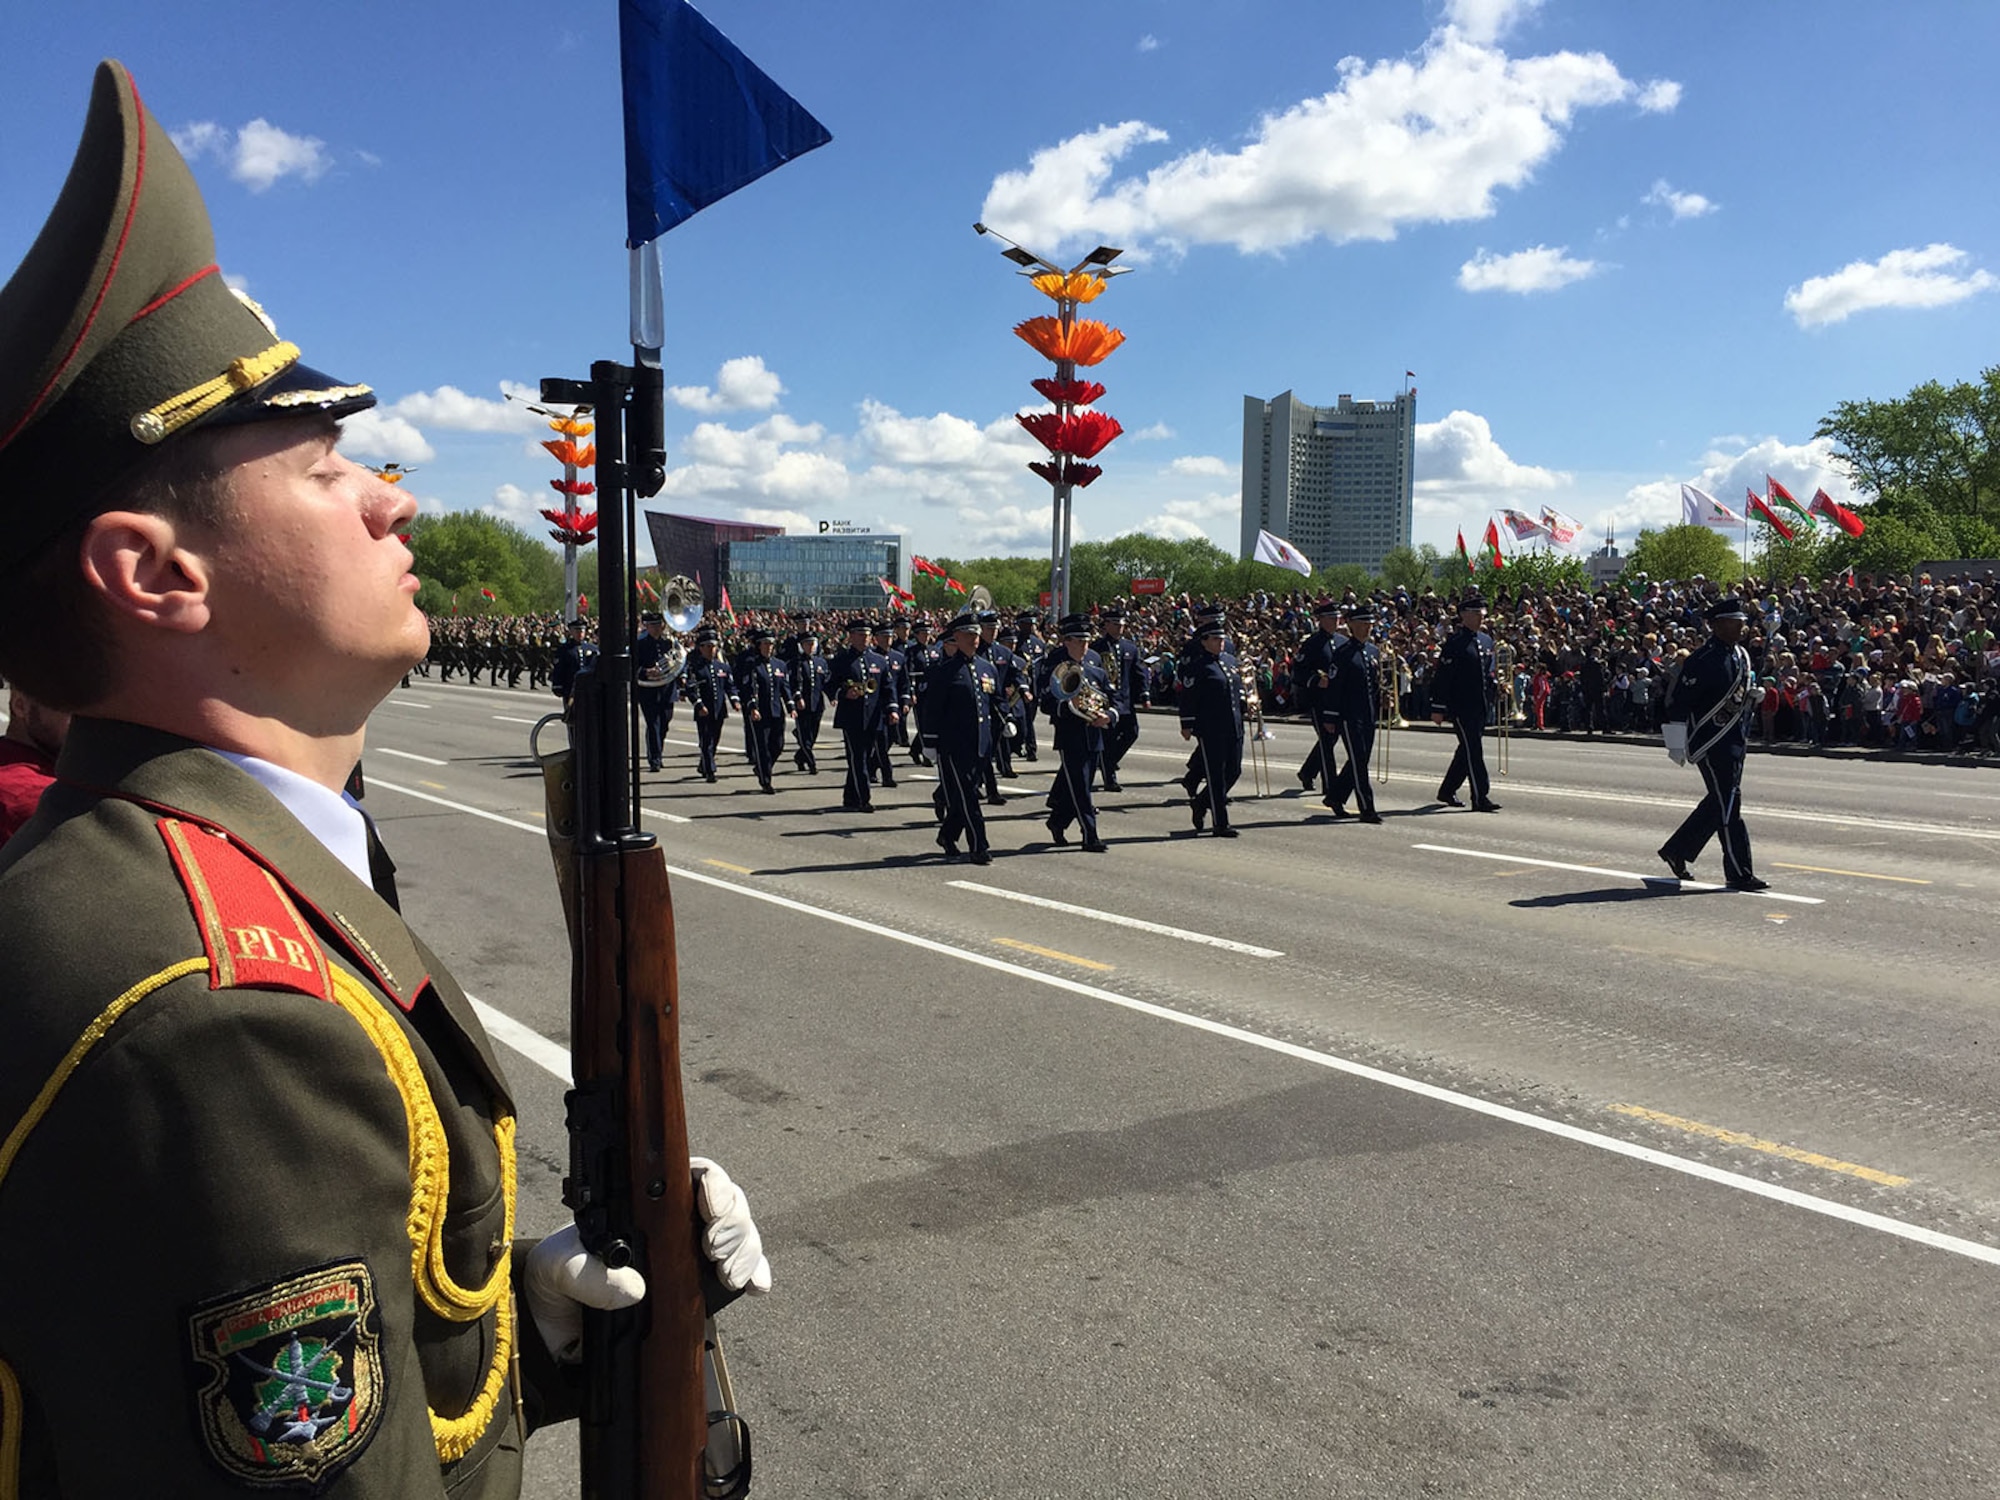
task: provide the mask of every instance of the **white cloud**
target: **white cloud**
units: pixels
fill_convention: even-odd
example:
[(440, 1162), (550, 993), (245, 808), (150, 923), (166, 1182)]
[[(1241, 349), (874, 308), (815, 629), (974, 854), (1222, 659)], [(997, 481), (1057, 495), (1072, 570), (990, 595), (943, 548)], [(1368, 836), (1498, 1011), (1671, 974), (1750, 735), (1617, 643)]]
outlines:
[(1778, 479), (1803, 504), (1818, 487), (1839, 503), (1850, 506), (1863, 500), (1833, 461), (1834, 442), (1819, 437), (1800, 444), (1789, 444), (1772, 435), (1751, 441), (1737, 436), (1720, 441), (1700, 457), (1696, 473), (1670, 476), (1632, 486), (1621, 503), (1598, 511), (1587, 531), (1601, 534), (1608, 523), (1629, 540), (1642, 528), (1660, 528), (1681, 522), (1680, 487), (1682, 482), (1694, 483), (1739, 513), (1744, 512), (1746, 489), (1764, 494), (1766, 474)]
[(1667, 208), (1675, 221), (1703, 216), (1715, 212), (1720, 206), (1699, 193), (1677, 191), (1664, 179), (1658, 179), (1641, 201), (1647, 205)]
[(1643, 113), (1670, 113), (1676, 109), (1682, 95), (1682, 84), (1669, 80), (1654, 80), (1643, 86), (1638, 92), (1634, 102)]
[[(1336, 242), (1392, 239), (1404, 225), (1485, 218), (1493, 213), (1498, 190), (1521, 187), (1559, 149), (1578, 110), (1642, 98), (1640, 89), (1601, 54), (1556, 53), (1515, 59), (1479, 39), (1526, 11), (1498, 0), (1460, 0), (1467, 27), (1443, 25), (1410, 57), (1367, 62), (1352, 56), (1341, 61), (1337, 88), (1264, 117), (1235, 151), (1202, 145), (1139, 174), (1113, 181), (1114, 168), (1135, 149), (1166, 140), (1164, 132), (1138, 119), (1102, 126), (1033, 153), (1027, 169), (999, 175), (988, 190), (981, 218), (1019, 239), (1048, 248), (1103, 239), (1129, 248), (1154, 237), (1172, 245), (1229, 244), (1243, 252), (1274, 251), (1320, 237)], [(1643, 98), (1665, 98), (1655, 84)]]
[(480, 508), (483, 513), (521, 526), (539, 538), (547, 529), (539, 512), (543, 507), (554, 508), (553, 500), (525, 490), (511, 483), (503, 483), (496, 488), (492, 502)]
[(235, 132), (213, 121), (193, 122), (168, 133), (189, 161), (207, 157), (226, 162), (231, 177), (257, 194), (267, 190), (283, 177), (296, 176), (307, 182), (315, 181), (334, 164), (320, 138), (292, 134), (259, 117)]
[(1137, 44), (1137, 50), (1142, 53), (1148, 53), (1158, 50), (1162, 44), (1153, 34), (1146, 34), (1140, 38)]
[(514, 382), (501, 382), (503, 398), (498, 400), (473, 396), (449, 384), (428, 392), (414, 392), (388, 404), (390, 413), (414, 423), (456, 431), (487, 433), (518, 433), (541, 430), (543, 419), (528, 411), (523, 403), (503, 399), (508, 392), (534, 396), (533, 389)]
[(1178, 475), (1193, 476), (1223, 476), (1232, 472), (1230, 467), (1221, 457), (1205, 456), (1179, 456), (1168, 465), (1170, 472)]
[(1811, 278), (1787, 291), (1783, 305), (1801, 328), (1840, 322), (1854, 313), (1875, 308), (1931, 308), (1954, 304), (1997, 285), (1995, 276), (1980, 268), (1961, 274), (1959, 269), (1969, 260), (1968, 253), (1942, 242), (1923, 247), (1890, 251), (1876, 262), (1854, 261), (1830, 275)]
[(1456, 409), (1437, 422), (1419, 423), (1415, 430), (1414, 476), (1414, 508), (1420, 514), (1437, 515), (1496, 508), (1506, 503), (1525, 510), (1536, 508), (1522, 499), (1526, 492), (1540, 493), (1562, 488), (1572, 482), (1569, 473), (1517, 462), (1494, 440), (1488, 419), (1476, 413)]
[(403, 464), (424, 463), (436, 458), (435, 451), (413, 423), (378, 406), (349, 415), (341, 422), (341, 449), (350, 457)]
[(1177, 435), (1172, 428), (1163, 422), (1156, 422), (1138, 431), (1129, 431), (1124, 434), (1125, 439), (1131, 441), (1154, 441), (1171, 439)]
[(1599, 262), (1569, 258), (1566, 247), (1539, 246), (1505, 255), (1496, 255), (1482, 249), (1460, 267), (1457, 284), (1465, 291), (1504, 291), (1522, 294), (1553, 290), (1590, 276), (1602, 269)]
[(1169, 513), (1161, 513), (1142, 519), (1132, 530), (1174, 541), (1200, 539), (1215, 540), (1206, 529), (1192, 520)]
[(1522, 20), (1540, 8), (1544, 0), (1449, 0), (1446, 9), (1446, 20), (1469, 39), (1483, 45), (1491, 45)]
[(682, 407), (705, 414), (742, 410), (769, 410), (775, 407), (784, 389), (777, 375), (766, 367), (761, 357), (752, 355), (729, 359), (720, 366), (715, 386), (669, 386), (667, 394)]

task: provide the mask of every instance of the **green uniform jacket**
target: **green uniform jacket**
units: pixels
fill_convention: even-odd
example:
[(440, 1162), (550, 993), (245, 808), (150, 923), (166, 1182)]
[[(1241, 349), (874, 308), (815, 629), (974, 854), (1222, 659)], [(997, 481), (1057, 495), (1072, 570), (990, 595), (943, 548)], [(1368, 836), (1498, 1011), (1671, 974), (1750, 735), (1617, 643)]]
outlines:
[(524, 1434), (501, 1346), (517, 1333), (528, 1428), (574, 1404), (526, 1315), (515, 1319), (511, 1286), (512, 1102), (489, 1044), (464, 994), (397, 914), (236, 765), (175, 735), (79, 718), (37, 815), (0, 856), (0, 947), (8, 977), (0, 1031), (0, 1462), (14, 1430), (24, 1496), (238, 1495), (263, 1491), (360, 1496), (517, 1496)]

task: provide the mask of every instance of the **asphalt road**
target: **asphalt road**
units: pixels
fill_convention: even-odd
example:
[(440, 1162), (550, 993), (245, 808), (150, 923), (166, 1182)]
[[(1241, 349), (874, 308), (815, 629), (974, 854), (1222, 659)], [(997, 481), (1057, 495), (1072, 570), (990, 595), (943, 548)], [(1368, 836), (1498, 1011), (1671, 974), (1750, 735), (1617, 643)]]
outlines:
[[(1999, 1114), (1991, 1081), (2000, 1035), (1991, 914), (2000, 895), (2000, 775), (1985, 769), (1753, 757), (1744, 794), (1765, 896), (1674, 885), (1652, 853), (1699, 791), (1657, 748), (1515, 741), (1498, 817), (1428, 806), (1450, 741), (1421, 731), (1393, 735), (1379, 827), (1324, 822), (1292, 777), (1307, 735), (1283, 726), (1269, 749), (1273, 798), (1239, 786), (1236, 842), (1190, 837), (1175, 724), (1149, 717), (1120, 794), (1101, 797), (1107, 856), (1050, 848), (1041, 822), (1051, 758), (1026, 766), (993, 818), (993, 865), (945, 864), (933, 847), (928, 781), (912, 766), (871, 816), (839, 810), (838, 738), (823, 739), (820, 777), (781, 772), (779, 796), (759, 796), (732, 725), (720, 786), (699, 782), (685, 710), (646, 805), (675, 871), (692, 1136), (749, 1187), (778, 1287), (724, 1315), (739, 1396), (755, 1427), (761, 1496), (1993, 1496), (1999, 1489)], [(371, 721), (367, 798), (399, 863), (405, 910), (494, 1013), (520, 1095), (524, 1231), (558, 1224), (567, 967), (525, 737), (547, 696), (416, 680)], [(532, 1495), (573, 1494), (564, 1433), (531, 1449)]]

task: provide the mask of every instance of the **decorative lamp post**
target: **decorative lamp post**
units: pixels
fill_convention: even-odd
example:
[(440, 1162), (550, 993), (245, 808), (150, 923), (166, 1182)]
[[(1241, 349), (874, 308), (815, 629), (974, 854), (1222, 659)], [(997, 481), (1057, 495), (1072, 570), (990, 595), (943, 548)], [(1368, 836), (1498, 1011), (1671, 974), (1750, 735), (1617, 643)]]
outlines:
[(1070, 560), (1074, 490), (1091, 484), (1103, 471), (1093, 460), (1123, 429), (1116, 419), (1093, 409), (1106, 388), (1099, 382), (1078, 380), (1077, 368), (1095, 366), (1124, 343), (1124, 333), (1097, 321), (1078, 318), (1077, 310), (1102, 294), (1111, 278), (1133, 268), (1110, 265), (1123, 251), (1100, 245), (1067, 271), (981, 224), (974, 224), (975, 232), (998, 239), (1007, 247), (1002, 252), (1036, 288), (1057, 304), (1057, 316), (1032, 318), (1016, 326), (1015, 333), (1056, 365), (1054, 377), (1034, 380), (1032, 385), (1056, 410), (1017, 416), (1017, 420), (1049, 450), (1049, 460), (1028, 465), (1052, 486), (1051, 606), (1058, 620), (1070, 609)]
[(594, 432), (594, 423), (589, 420), (590, 406), (580, 405), (567, 412), (532, 405), (527, 409), (544, 417), (558, 437), (543, 441), (541, 446), (565, 467), (562, 479), (549, 481), (551, 487), (564, 497), (563, 510), (543, 509), (539, 512), (552, 526), (550, 537), (564, 546), (565, 619), (575, 618), (579, 607), (577, 551), (595, 541), (598, 513), (581, 509), (578, 500), (595, 494), (595, 483), (579, 477), (581, 471), (595, 467), (596, 445), (580, 442)]

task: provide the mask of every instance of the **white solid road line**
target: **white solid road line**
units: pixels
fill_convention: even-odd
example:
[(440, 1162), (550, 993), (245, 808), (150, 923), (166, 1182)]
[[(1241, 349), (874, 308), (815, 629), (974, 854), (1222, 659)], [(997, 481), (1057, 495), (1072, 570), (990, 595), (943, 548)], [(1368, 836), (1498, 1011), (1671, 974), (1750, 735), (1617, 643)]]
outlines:
[[(692, 870), (669, 866), (672, 875), (987, 969), (1304, 1062), (1538, 1132), (1991, 1265), (2000, 1266), (2000, 1249), (1743, 1175), (1399, 1075), (1347, 1059), (1115, 993), (1075, 979), (1039, 971)], [(425, 799), (541, 836), (541, 828), (427, 795)], [(540, 1047), (531, 1053), (518, 1046), (524, 1056), (564, 1078)]]
[(433, 706), (429, 702), (405, 699), (397, 697), (391, 697), (383, 700), (377, 707), (389, 706), (428, 710)]
[(531, 719), (513, 716), (494, 714), (491, 718), (496, 721), (532, 726), (539, 723), (540, 719)]
[[(371, 790), (378, 787), (478, 817), (493, 822), (545, 836), (546, 830), (541, 826), (440, 797), (431, 793), (370, 777), (367, 784)], [(674, 823), (689, 823), (691, 818), (650, 808), (642, 808), (643, 814)]]
[(573, 1082), (570, 1053), (566, 1047), (550, 1040), (492, 1005), (468, 994), (473, 1007), (490, 1035), (538, 1065), (567, 1085)]
[(396, 757), (432, 766), (440, 767), (448, 765), (449, 761), (379, 745), (368, 747), (366, 753)]
[(1031, 905), (1197, 944), (1215, 947), (1250, 956), (1269, 959), (1285, 956), (1282, 951), (1173, 927), (1123, 915), (965, 880), (952, 880), (947, 883), (950, 887)]
[[(1723, 885), (1692, 880), (1680, 881), (1669, 875), (1662, 876), (1478, 850), (1419, 843), (1411, 846), (1416, 849), (1513, 864), (1555, 869), (1642, 882), (1648, 885), (1670, 885), (1686, 891), (1713, 891), (1729, 889)], [(1747, 893), (1778, 901), (1812, 905), (1825, 904), (1822, 899), (1767, 890)]]

